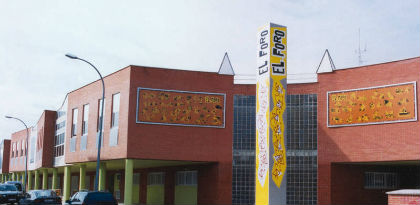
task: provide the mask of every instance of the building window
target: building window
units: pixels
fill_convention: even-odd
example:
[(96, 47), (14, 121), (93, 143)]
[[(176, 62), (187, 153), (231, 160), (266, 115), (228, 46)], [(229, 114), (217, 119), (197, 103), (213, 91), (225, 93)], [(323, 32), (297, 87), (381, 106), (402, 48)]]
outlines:
[(19, 141), (16, 148), (16, 157), (19, 157), (20, 143)]
[(255, 193), (254, 189), (255, 179), (255, 125), (255, 112), (256, 108), (255, 103), (255, 95), (250, 96), (238, 95), (234, 95), (234, 110), (233, 133), (233, 148), (232, 155), (233, 159), (232, 166), (232, 205), (250, 205), (255, 204)]
[(287, 161), (288, 165), (287, 178), (287, 204), (307, 204), (311, 205), (317, 204), (317, 94), (298, 94), (296, 95), (288, 95), (286, 100), (287, 126), (286, 130), (287, 134), (286, 146), (287, 150)]
[(119, 122), (119, 118), (120, 100), (120, 93), (118, 93), (113, 95), (112, 104), (112, 110), (111, 123), (111, 127), (115, 127), (118, 126)]
[(176, 185), (185, 186), (196, 186), (197, 184), (197, 171), (178, 171), (176, 174)]
[(13, 158), (15, 153), (15, 147), (16, 145), (14, 141), (12, 147), (11, 157)]
[(399, 182), (399, 181), (397, 173), (377, 172), (366, 172), (365, 175), (365, 189), (393, 189), (398, 188)]
[(66, 121), (63, 121), (58, 124), (56, 124), (56, 131), (64, 127), (65, 127), (65, 125)]
[(89, 108), (89, 104), (87, 104), (83, 106), (83, 113), (82, 128), (82, 135), (83, 135), (87, 134), (88, 130), (88, 122)]
[(78, 109), (76, 108), (72, 110), (72, 136), (76, 136), (77, 134), (77, 123), (78, 113)]
[(24, 148), (24, 140), (22, 140), (21, 145), (21, 152), (20, 150), (21, 155), (19, 156), (23, 156), (24, 154), (24, 150), (23, 152)]
[[(286, 140), (288, 169), (287, 178), (282, 180), (287, 180), (287, 204), (317, 204), (317, 94), (305, 94), (303, 95), (287, 95), (287, 105), (286, 109), (287, 115), (287, 142)], [(233, 141), (232, 166), (233, 171), (232, 176), (232, 204), (236, 205), (255, 204), (255, 131), (255, 112), (256, 108), (255, 95), (250, 96), (238, 95), (234, 95)]]
[[(54, 138), (54, 148), (53, 153), (54, 157), (60, 157), (64, 155), (64, 146), (66, 121), (66, 112), (62, 111), (58, 111), (57, 114), (56, 126), (56, 130)], [(76, 119), (77, 121), (77, 116)]]
[(23, 140), (22, 143), (22, 152), (26, 157), (27, 151), (27, 146), (25, 140)]
[(164, 176), (165, 176), (163, 172), (155, 172), (153, 173), (149, 173), (148, 175), (148, 179), (147, 181), (148, 185), (164, 185)]
[(65, 115), (67, 113), (64, 111), (57, 111), (57, 118), (61, 118), (60, 117)]
[(56, 157), (63, 156), (64, 154), (64, 142), (65, 134), (63, 133), (61, 133), (55, 136), (54, 147), (54, 157)]
[[(98, 116), (97, 131), (99, 132), (100, 129), (98, 128), (102, 127), (102, 131), (104, 128), (104, 124), (105, 108), (103, 112), (103, 116), (101, 115), (102, 105), (102, 100), (101, 98), (98, 102)], [(104, 109), (106, 106), (106, 101), (104, 101)]]

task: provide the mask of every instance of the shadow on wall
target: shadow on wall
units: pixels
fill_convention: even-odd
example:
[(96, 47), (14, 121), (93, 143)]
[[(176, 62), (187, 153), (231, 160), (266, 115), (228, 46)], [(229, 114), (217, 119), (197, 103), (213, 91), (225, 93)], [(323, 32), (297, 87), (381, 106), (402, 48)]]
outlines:
[[(332, 163), (332, 190), (335, 190), (332, 194), (332, 204), (387, 204), (387, 197), (386, 192), (399, 189), (414, 189), (419, 187), (420, 183), (420, 165), (408, 165), (403, 162), (399, 164), (386, 165), (358, 164), (346, 164)], [(365, 188), (365, 172), (374, 172), (397, 173), (398, 177), (396, 188), (382, 189), (375, 189)]]
[(349, 161), (349, 159), (335, 142), (331, 138), (335, 136), (329, 136), (325, 129), (329, 129), (325, 125), (319, 124), (318, 127), (318, 204), (336, 204), (332, 202), (332, 196), (337, 192), (332, 185), (332, 179), (331, 175), (332, 173), (331, 162), (336, 159), (340, 159), (343, 161)]

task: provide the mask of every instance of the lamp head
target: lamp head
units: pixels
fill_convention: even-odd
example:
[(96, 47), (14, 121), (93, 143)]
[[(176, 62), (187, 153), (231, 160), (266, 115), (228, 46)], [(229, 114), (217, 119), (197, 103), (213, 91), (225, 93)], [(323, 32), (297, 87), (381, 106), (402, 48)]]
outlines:
[(6, 115), (5, 117), (10, 119), (14, 117), (8, 116)]
[(73, 59), (78, 59), (78, 57), (72, 54), (68, 53), (64, 55), (67, 57)]

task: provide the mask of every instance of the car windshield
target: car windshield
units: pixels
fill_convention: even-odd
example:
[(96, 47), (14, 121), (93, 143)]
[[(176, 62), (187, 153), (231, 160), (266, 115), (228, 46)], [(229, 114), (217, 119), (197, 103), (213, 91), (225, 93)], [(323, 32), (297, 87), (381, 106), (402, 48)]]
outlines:
[(110, 202), (114, 201), (114, 198), (112, 194), (107, 192), (91, 192), (93, 193), (89, 193), (88, 198), (89, 200), (96, 201), (112, 201)]
[(13, 185), (0, 185), (0, 191), (16, 191), (17, 190), (15, 186)]
[(50, 190), (41, 190), (37, 191), (33, 191), (31, 194), (32, 195), (36, 196), (34, 197), (37, 198), (53, 197), (55, 196), (55, 192), (54, 192)]
[(79, 192), (79, 193), (78, 197), (79, 201), (83, 201), (86, 196), (88, 193), (86, 192)]
[(16, 187), (18, 191), (22, 191), (22, 185), (18, 182), (8, 182), (6, 183), (12, 185), (16, 186)]
[(17, 189), (17, 190), (22, 191), (22, 185), (20, 184), (15, 184), (15, 185)]

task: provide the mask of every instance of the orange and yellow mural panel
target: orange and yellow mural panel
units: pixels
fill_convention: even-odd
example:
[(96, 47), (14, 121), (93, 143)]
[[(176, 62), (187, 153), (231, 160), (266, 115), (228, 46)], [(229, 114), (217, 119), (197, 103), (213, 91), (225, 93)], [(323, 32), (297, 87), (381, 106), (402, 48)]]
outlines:
[(389, 85), (377, 87), (344, 91), (336, 91), (328, 93), (328, 126), (332, 127), (337, 126), (346, 126), (372, 124), (410, 121), (417, 120), (416, 90), (416, 86), (415, 82), (412, 82), (395, 85)]
[(225, 112), (225, 94), (213, 93), (193, 92), (169, 90), (154, 89), (146, 88), (138, 88), (137, 113), (137, 123), (156, 124), (178, 125), (185, 126), (223, 127), (225, 123), (224, 110)]

